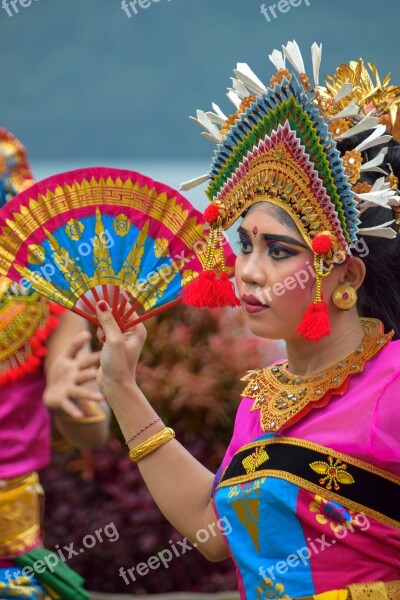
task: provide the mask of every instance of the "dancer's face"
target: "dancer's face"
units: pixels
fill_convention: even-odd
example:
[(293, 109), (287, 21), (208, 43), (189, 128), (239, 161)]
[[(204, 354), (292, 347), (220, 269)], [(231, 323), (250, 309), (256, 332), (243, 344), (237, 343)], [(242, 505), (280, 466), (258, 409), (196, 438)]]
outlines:
[(235, 271), (239, 294), (249, 327), (255, 335), (271, 339), (290, 339), (297, 335), (295, 330), (308, 306), (314, 300), (315, 286), (315, 277), (313, 267), (313, 254), (295, 226), (281, 222), (275, 207), (261, 202), (250, 209), (239, 227), (239, 236), (240, 242)]

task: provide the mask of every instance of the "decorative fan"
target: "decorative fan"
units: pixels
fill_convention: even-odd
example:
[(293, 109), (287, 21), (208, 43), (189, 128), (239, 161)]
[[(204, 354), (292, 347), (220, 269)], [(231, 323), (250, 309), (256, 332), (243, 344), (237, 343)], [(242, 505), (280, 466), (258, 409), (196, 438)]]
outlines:
[[(206, 265), (207, 240), (204, 231), (204, 218), (178, 191), (136, 172), (105, 168), (91, 168), (72, 171), (47, 178), (15, 196), (0, 212), (0, 273), (73, 311), (98, 325), (95, 309), (96, 302), (103, 298), (109, 303), (122, 331), (180, 302), (182, 288), (196, 278)], [(233, 272), (234, 254), (226, 242), (223, 251), (226, 268), (221, 255), (215, 269), (219, 273), (225, 268), (230, 276)], [(139, 318), (131, 317), (135, 311)]]

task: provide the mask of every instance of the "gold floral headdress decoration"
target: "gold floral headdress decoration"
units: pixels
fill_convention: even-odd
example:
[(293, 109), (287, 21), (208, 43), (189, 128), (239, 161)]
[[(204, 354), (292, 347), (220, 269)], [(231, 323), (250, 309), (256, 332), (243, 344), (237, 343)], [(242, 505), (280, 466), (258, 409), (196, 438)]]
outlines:
[(5, 129), (0, 127), (0, 208), (18, 193), (31, 186), (34, 182), (33, 176), (29, 164), (26, 149), (16, 137)]
[[(282, 47), (282, 52), (275, 49), (269, 57), (277, 70), (267, 88), (246, 63), (239, 63), (234, 71), (233, 83), (227, 94), (237, 110), (233, 115), (227, 117), (215, 103), (209, 112), (198, 110), (195, 118), (191, 117), (204, 130), (202, 135), (217, 145), (209, 173), (180, 185), (184, 191), (208, 181), (207, 195), (211, 203), (204, 214), (210, 228), (209, 261), (207, 271), (187, 288), (186, 302), (194, 306), (218, 306), (218, 282), (211, 276), (213, 257), (218, 250), (223, 230), (227, 229), (254, 203), (266, 201), (281, 207), (292, 217), (309, 247), (313, 251), (316, 276), (316, 295), (296, 331), (309, 340), (317, 341), (330, 333), (328, 309), (322, 295), (322, 279), (332, 271), (337, 251), (351, 257), (351, 245), (359, 235), (371, 235), (391, 238), (398, 234), (392, 227), (393, 219), (377, 227), (360, 228), (359, 214), (367, 208), (379, 206), (389, 208), (400, 206), (397, 184), (382, 168), (387, 150), (381, 150), (374, 160), (364, 162), (363, 153), (373, 146), (386, 146), (392, 136), (385, 130), (397, 128), (397, 110), (400, 100), (400, 88), (389, 86), (388, 76), (381, 83), (374, 67), (370, 67), (377, 80), (373, 82), (363, 62), (342, 65), (323, 87), (318, 84), (322, 46), (312, 45), (313, 84), (306, 74), (303, 60), (297, 43), (293, 41)], [(338, 142), (350, 136), (368, 131), (368, 135), (354, 150), (341, 157), (337, 147)], [(360, 178), (367, 170), (384, 174), (370, 187), (359, 183)], [(390, 114), (390, 127), (384, 119)]]

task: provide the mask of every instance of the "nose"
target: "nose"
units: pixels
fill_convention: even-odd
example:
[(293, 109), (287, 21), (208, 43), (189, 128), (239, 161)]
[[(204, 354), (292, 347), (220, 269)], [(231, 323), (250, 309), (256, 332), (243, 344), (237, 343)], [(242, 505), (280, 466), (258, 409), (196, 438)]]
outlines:
[(252, 252), (251, 254), (240, 257), (239, 269), (235, 269), (239, 272), (240, 279), (245, 283), (249, 285), (264, 287), (266, 284), (266, 268), (265, 261), (256, 252)]

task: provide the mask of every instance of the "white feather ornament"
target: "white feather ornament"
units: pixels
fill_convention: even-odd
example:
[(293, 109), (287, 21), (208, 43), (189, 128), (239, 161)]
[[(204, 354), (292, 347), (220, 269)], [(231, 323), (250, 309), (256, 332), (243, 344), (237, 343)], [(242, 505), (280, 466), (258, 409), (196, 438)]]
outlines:
[(358, 123), (350, 129), (345, 132), (341, 135), (341, 139), (345, 139), (371, 129), (379, 125), (379, 120), (378, 118), (367, 115)]
[(353, 100), (347, 107), (329, 119), (332, 121), (336, 119), (340, 119), (345, 118), (357, 116), (359, 114), (360, 110), (356, 103), (356, 100)]
[(212, 111), (208, 111), (205, 113), (206, 115), (212, 123), (223, 126), (227, 120), (220, 117), (220, 116), (215, 113), (211, 112)]
[(180, 184), (178, 189), (183, 191), (187, 191), (192, 189), (196, 187), (209, 180), (210, 177), (208, 173), (203, 175), (187, 181)]
[(322, 42), (319, 46), (315, 41), (311, 47), (311, 51), (313, 70), (313, 74), (315, 88), (319, 86), (319, 74), (322, 55)]
[(269, 59), (278, 71), (286, 68), (286, 63), (284, 55), (279, 51), (280, 50), (274, 49), (272, 53), (269, 55)]
[(235, 107), (238, 110), (241, 104), (241, 100), (237, 94), (232, 89), (228, 89), (227, 96), (232, 103)]
[(213, 102), (212, 105), (212, 107), (217, 115), (223, 119), (224, 121), (225, 122), (228, 118), (223, 112), (217, 104)]
[(352, 84), (348, 82), (345, 82), (341, 87), (335, 96), (333, 100), (333, 104), (335, 104), (339, 102), (348, 96), (353, 92), (354, 88)]
[(204, 129), (210, 134), (218, 140), (216, 141), (222, 141), (222, 138), (219, 130), (210, 120), (207, 116), (205, 112), (201, 110), (197, 110), (196, 112), (197, 118), (197, 122), (200, 122)]
[(357, 199), (360, 201), (357, 207), (362, 213), (368, 208), (378, 206), (389, 209), (393, 206), (395, 206), (399, 203), (396, 200), (395, 192), (392, 190), (382, 190), (379, 192), (372, 192), (372, 191), (368, 193), (356, 194)]
[(390, 182), (386, 181), (385, 177), (379, 177), (374, 183), (372, 187), (371, 192), (374, 192), (379, 191), (385, 189), (390, 189)]
[(388, 148), (385, 148), (381, 150), (377, 156), (368, 162), (363, 164), (361, 167), (361, 172), (371, 171), (379, 172), (385, 174), (387, 173), (384, 170), (379, 168), (379, 167), (384, 161), (386, 155), (388, 151)]
[(249, 91), (247, 89), (239, 80), (235, 78), (231, 78), (233, 87), (233, 89), (238, 95), (242, 100), (250, 95)]
[(389, 226), (395, 222), (395, 219), (388, 222), (377, 226), (367, 228), (363, 228), (358, 230), (358, 235), (363, 235), (375, 237), (379, 237), (387, 239), (393, 239), (397, 237), (396, 231)]
[(305, 72), (304, 64), (300, 49), (296, 41), (292, 40), (294, 41), (288, 42), (286, 46), (282, 46), (283, 53), (287, 59), (298, 73), (300, 74)]
[(392, 135), (385, 135), (386, 129), (386, 125), (379, 125), (375, 129), (370, 136), (369, 136), (364, 140), (355, 148), (358, 152), (362, 152), (377, 145), (382, 145), (388, 143), (392, 139)]
[(234, 71), (235, 76), (253, 93), (257, 96), (261, 96), (268, 91), (265, 86), (246, 63), (238, 63), (237, 67)]
[(202, 137), (203, 137), (208, 140), (216, 144), (218, 144), (221, 140), (218, 139), (209, 133), (205, 131), (204, 131), (202, 132), (201, 133)]

